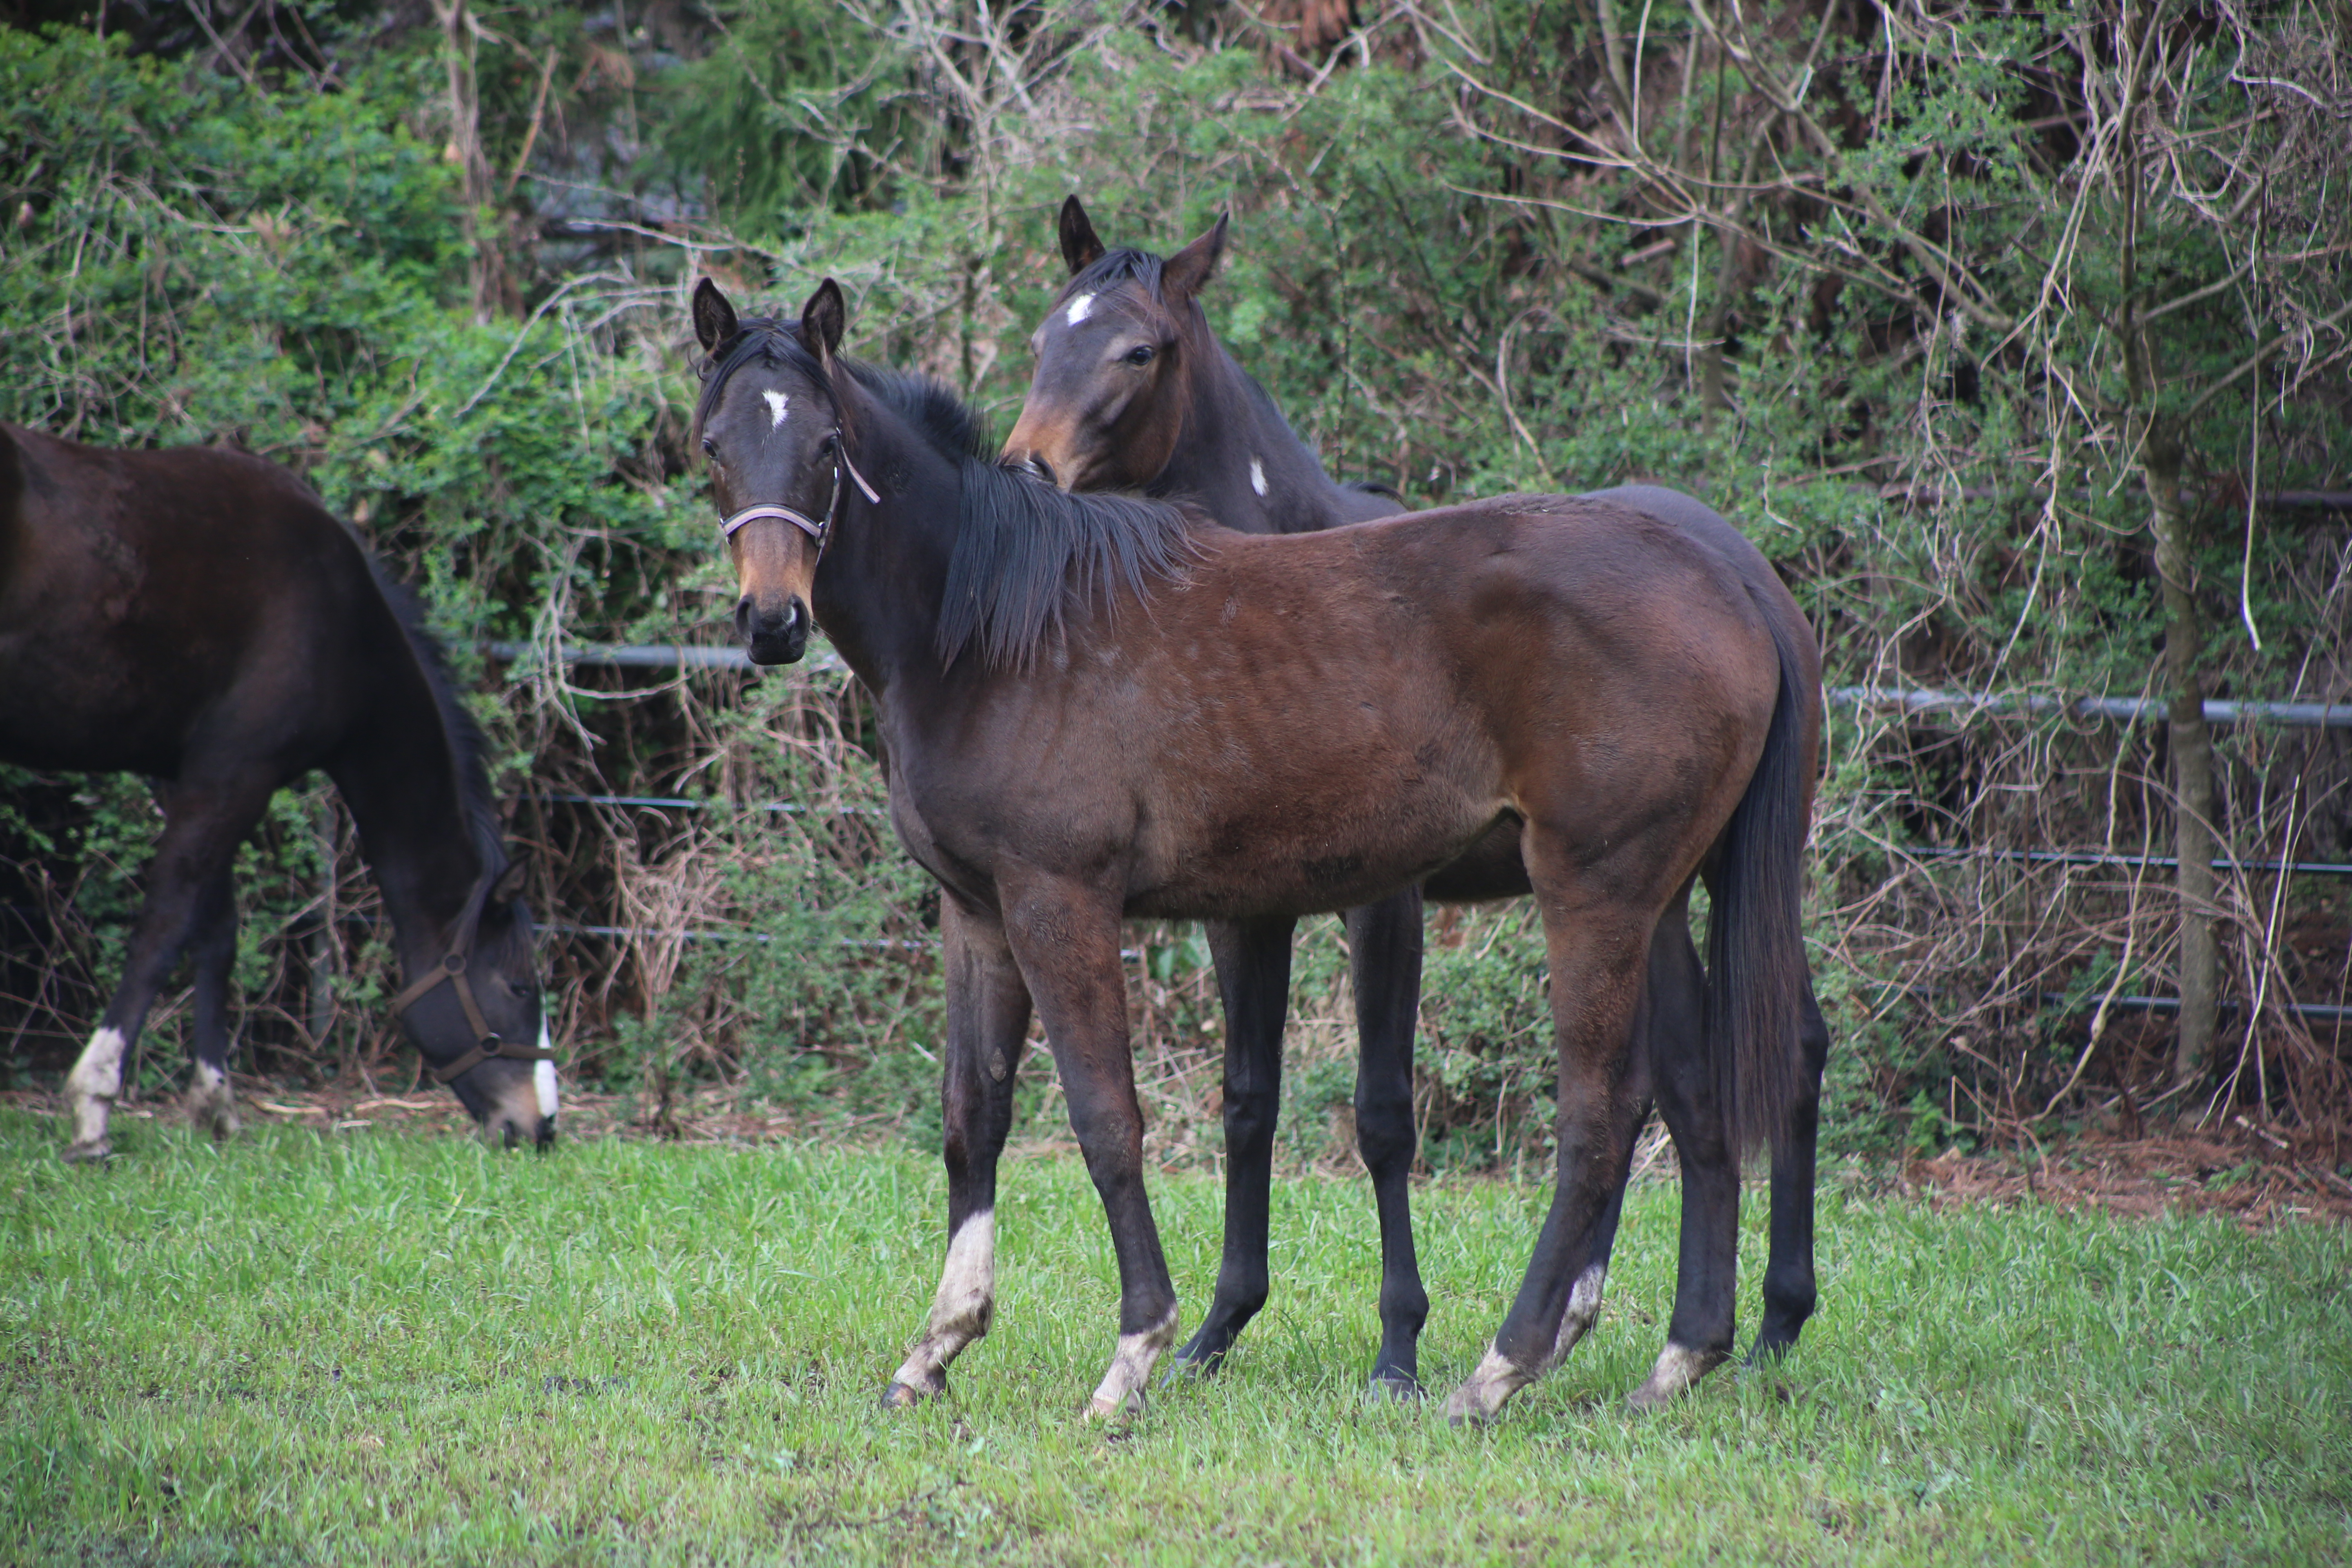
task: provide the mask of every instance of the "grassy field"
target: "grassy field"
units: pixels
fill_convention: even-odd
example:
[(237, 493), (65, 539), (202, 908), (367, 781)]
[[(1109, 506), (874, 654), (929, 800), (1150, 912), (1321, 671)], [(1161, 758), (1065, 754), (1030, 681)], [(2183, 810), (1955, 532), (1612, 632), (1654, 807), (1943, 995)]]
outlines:
[[(218, 1150), (179, 1128), (124, 1121), (111, 1168), (73, 1171), (56, 1162), (57, 1123), (0, 1112), (0, 1305), (7, 1389), (0, 1424), (0, 1561), (13, 1563), (1540, 1563), (2345, 1562), (2352, 1542), (2352, 1231), (2294, 1224), (2255, 1236), (2220, 1219), (2111, 1220), (2033, 1207), (1949, 1213), (1832, 1189), (1822, 1204), (1823, 1313), (1781, 1371), (1714, 1379), (1675, 1410), (1636, 1419), (1621, 1404), (1659, 1346), (1672, 1284), (1673, 1189), (1636, 1190), (1602, 1321), (1578, 1354), (1485, 1431), (1451, 1430), (1433, 1407), (1368, 1405), (1358, 1392), (1375, 1337), (1370, 1205), (1358, 1184), (1291, 1181), (1276, 1193), (1276, 1298), (1220, 1380), (1165, 1393), (1131, 1427), (1108, 1432), (1076, 1415), (1110, 1351), (1115, 1292), (1102, 1222), (1080, 1165), (1068, 1157), (1013, 1161), (1003, 1182), (997, 1331), (958, 1364), (954, 1402), (911, 1416), (885, 1416), (876, 1395), (923, 1318), (944, 1239), (936, 1164), (909, 1153), (573, 1142), (545, 1157), (497, 1154), (461, 1139), (271, 1128)], [(1544, 1191), (1497, 1183), (1442, 1183), (1417, 1198), (1433, 1310), (1423, 1365), (1436, 1388), (1471, 1366), (1517, 1281)], [(1217, 1188), (1180, 1177), (1154, 1187), (1189, 1325), (1204, 1305), (1215, 1261)]]

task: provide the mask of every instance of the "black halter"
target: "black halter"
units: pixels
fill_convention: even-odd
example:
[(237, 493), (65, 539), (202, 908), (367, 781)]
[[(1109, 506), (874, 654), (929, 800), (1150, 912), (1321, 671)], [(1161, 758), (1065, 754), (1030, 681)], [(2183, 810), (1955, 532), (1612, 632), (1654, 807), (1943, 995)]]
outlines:
[(455, 932), (452, 949), (435, 965), (413, 982), (393, 1002), (395, 1015), (404, 1015), (415, 1004), (446, 982), (454, 984), (461, 1008), (476, 1037), (476, 1045), (446, 1066), (426, 1066), (435, 1081), (445, 1086), (492, 1057), (528, 1061), (554, 1060), (552, 1048), (506, 1041), (489, 1027), (475, 998), (467, 975), (468, 958), (489, 890), (496, 879), (495, 872), (479, 879), (472, 889)]
[(821, 556), (837, 518), (842, 500), (842, 478), (845, 470), (869, 502), (878, 502), (879, 496), (847, 457), (842, 432), (836, 427), (832, 436), (835, 462), (832, 482), (824, 517), (820, 520), (780, 503), (760, 503), (742, 509), (721, 520), (722, 538), (731, 538), (739, 530), (751, 521), (771, 517), (799, 528), (814, 541)]

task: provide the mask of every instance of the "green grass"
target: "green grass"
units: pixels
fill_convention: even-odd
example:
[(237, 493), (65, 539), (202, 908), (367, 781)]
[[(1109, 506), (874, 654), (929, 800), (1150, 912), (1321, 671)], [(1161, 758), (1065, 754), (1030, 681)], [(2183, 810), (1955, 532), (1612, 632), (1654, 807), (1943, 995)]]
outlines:
[[(1015, 1160), (1003, 1173), (997, 1331), (956, 1366), (954, 1402), (908, 1416), (882, 1414), (876, 1395), (923, 1316), (945, 1238), (936, 1163), (899, 1152), (572, 1143), (546, 1157), (497, 1154), (463, 1140), (265, 1128), (226, 1148), (124, 1118), (110, 1169), (59, 1165), (57, 1122), (0, 1113), (0, 1309), (7, 1384), (0, 1423), (0, 1561), (13, 1563), (908, 1562), (1536, 1563), (2343, 1562), (2352, 1546), (2352, 1232), (2296, 1225), (2256, 1236), (2213, 1219), (2127, 1223), (2034, 1208), (1954, 1213), (1832, 1191), (1822, 1201), (1823, 1312), (1780, 1372), (1715, 1378), (1673, 1411), (1637, 1419), (1621, 1403), (1657, 1350), (1672, 1291), (1673, 1189), (1636, 1190), (1602, 1320), (1587, 1344), (1486, 1431), (1451, 1430), (1434, 1408), (1367, 1405), (1358, 1393), (1375, 1338), (1373, 1226), (1359, 1184), (1288, 1181), (1276, 1193), (1276, 1296), (1220, 1380), (1158, 1395), (1148, 1416), (1116, 1433), (1077, 1416), (1112, 1345), (1115, 1289), (1100, 1214), (1076, 1160)], [(1519, 1275), (1544, 1191), (1496, 1183), (1440, 1183), (1416, 1197), (1433, 1310), (1423, 1368), (1439, 1393), (1473, 1364)], [(1203, 1307), (1216, 1257), (1217, 1187), (1184, 1177), (1153, 1188), (1189, 1324)], [(1760, 1203), (1751, 1202), (1743, 1321), (1751, 1324)]]

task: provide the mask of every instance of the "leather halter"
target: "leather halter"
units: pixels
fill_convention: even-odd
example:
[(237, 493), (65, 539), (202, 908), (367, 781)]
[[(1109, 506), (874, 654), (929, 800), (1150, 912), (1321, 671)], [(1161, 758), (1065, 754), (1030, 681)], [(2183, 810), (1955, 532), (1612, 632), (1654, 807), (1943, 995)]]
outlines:
[(467, 976), (467, 951), (472, 945), (495, 875), (476, 882), (461, 916), (451, 951), (397, 995), (392, 1004), (395, 1015), (404, 1015), (414, 1005), (446, 982), (454, 985), (466, 1019), (476, 1036), (476, 1045), (446, 1066), (426, 1066), (435, 1081), (445, 1086), (493, 1057), (529, 1061), (555, 1060), (552, 1048), (507, 1041), (489, 1027), (475, 998)]
[(730, 538), (748, 522), (761, 519), (776, 519), (801, 529), (814, 542), (821, 556), (834, 524), (837, 521), (842, 499), (842, 475), (845, 471), (869, 502), (878, 502), (880, 497), (848, 458), (840, 429), (833, 431), (835, 464), (831, 488), (824, 517), (818, 520), (782, 503), (761, 503), (747, 507), (726, 517), (720, 523), (722, 537)]

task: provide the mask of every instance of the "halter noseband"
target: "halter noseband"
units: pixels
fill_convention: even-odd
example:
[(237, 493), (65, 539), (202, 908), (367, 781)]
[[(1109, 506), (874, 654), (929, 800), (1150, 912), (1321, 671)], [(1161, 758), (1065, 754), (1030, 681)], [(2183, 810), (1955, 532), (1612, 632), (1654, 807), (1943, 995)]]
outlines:
[(836, 427), (832, 436), (835, 461), (832, 483), (824, 518), (816, 519), (782, 503), (760, 503), (742, 509), (721, 520), (722, 537), (731, 539), (743, 525), (760, 519), (777, 519), (799, 528), (814, 542), (821, 555), (838, 516), (842, 499), (842, 475), (845, 471), (869, 502), (878, 502), (880, 497), (847, 457), (841, 431)]
[(404, 990), (392, 1003), (395, 1015), (402, 1015), (445, 982), (454, 984), (462, 1011), (476, 1037), (476, 1046), (445, 1067), (426, 1066), (436, 1082), (446, 1086), (493, 1056), (524, 1061), (555, 1060), (552, 1048), (510, 1043), (490, 1029), (476, 1000), (467, 976), (468, 950), (473, 944), (481, 914), (496, 873), (477, 881), (457, 926), (452, 948), (439, 962)]

